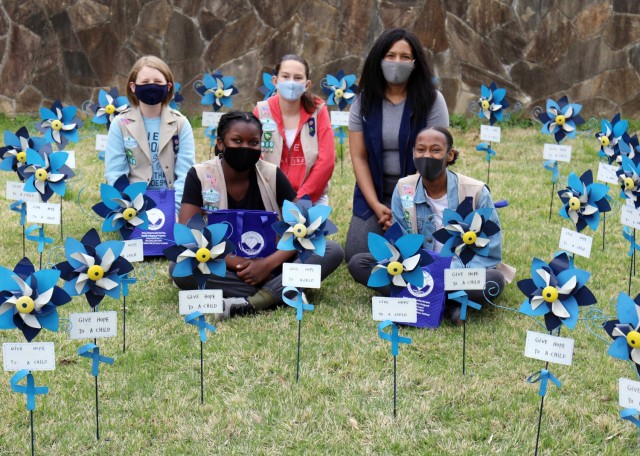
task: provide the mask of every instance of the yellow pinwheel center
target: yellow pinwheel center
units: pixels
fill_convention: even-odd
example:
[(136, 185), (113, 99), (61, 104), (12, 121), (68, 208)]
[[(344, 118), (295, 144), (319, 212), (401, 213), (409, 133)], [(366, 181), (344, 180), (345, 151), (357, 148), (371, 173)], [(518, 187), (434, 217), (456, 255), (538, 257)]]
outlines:
[(467, 245), (474, 245), (477, 239), (477, 235), (475, 232), (471, 231), (467, 231), (462, 237), (463, 242)]
[(627, 342), (629, 346), (636, 348), (640, 347), (640, 332), (633, 330), (628, 333), (626, 337), (627, 338)]
[(579, 198), (578, 198), (574, 196), (570, 198), (568, 203), (571, 210), (577, 211), (580, 207), (581, 206)]
[(35, 306), (33, 299), (27, 296), (23, 296), (18, 299), (16, 303), (16, 307), (19, 312), (24, 314), (28, 314), (32, 312), (34, 310)]
[(90, 280), (95, 281), (100, 280), (104, 275), (104, 271), (102, 267), (98, 265), (94, 265), (90, 267), (89, 268), (87, 272), (87, 273)]
[(123, 218), (128, 221), (132, 219), (137, 216), (137, 211), (133, 208), (128, 208), (123, 211)]
[(403, 273), (404, 268), (403, 265), (399, 262), (397, 261), (393, 261), (387, 266), (387, 270), (390, 275), (395, 276)]
[(304, 224), (300, 223), (297, 223), (293, 228), (293, 232), (295, 237), (298, 238), (304, 238), (307, 234), (307, 228)]
[(216, 98), (220, 98), (224, 96), (224, 90), (221, 88), (217, 88), (214, 93), (216, 97)]
[(35, 172), (35, 176), (37, 180), (41, 181), (45, 181), (47, 179), (48, 175), (47, 171), (44, 169), (40, 168)]
[(548, 286), (543, 289), (542, 294), (543, 299), (547, 302), (551, 303), (557, 300), (559, 295), (559, 294), (556, 288), (552, 286)]
[(209, 249), (205, 248), (199, 248), (196, 253), (196, 257), (197, 261), (201, 263), (205, 263), (210, 260), (211, 256)]
[(26, 161), (26, 152), (22, 151), (18, 153), (17, 153), (16, 157), (17, 161), (21, 163), (25, 163)]
[(105, 108), (105, 112), (110, 115), (114, 113), (116, 108), (115, 107), (113, 104), (108, 104)]
[(481, 106), (483, 110), (485, 110), (489, 109), (490, 105), (490, 104), (488, 100), (484, 100), (481, 102)]
[(342, 98), (344, 95), (344, 91), (341, 89), (336, 89), (334, 94), (335, 98)]
[(600, 137), (600, 142), (603, 147), (605, 147), (609, 146), (610, 142), (610, 141), (608, 137), (603, 135), (603, 136)]
[(557, 115), (555, 118), (555, 123), (559, 125), (564, 125), (566, 121), (566, 119), (564, 115)]
[(633, 179), (630, 177), (626, 177), (624, 180), (624, 185), (625, 189), (630, 190), (634, 188), (635, 187), (635, 183)]
[(61, 121), (56, 119), (51, 122), (51, 128), (55, 130), (61, 130), (63, 126)]

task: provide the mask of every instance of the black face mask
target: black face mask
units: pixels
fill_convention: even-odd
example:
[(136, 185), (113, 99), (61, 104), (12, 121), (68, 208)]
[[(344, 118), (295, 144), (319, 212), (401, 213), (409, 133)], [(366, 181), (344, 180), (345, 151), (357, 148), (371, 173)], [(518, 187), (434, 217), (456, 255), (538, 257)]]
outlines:
[(424, 179), (428, 181), (435, 181), (444, 171), (446, 167), (447, 154), (441, 159), (438, 159), (430, 157), (422, 157), (414, 158), (414, 163), (418, 172), (422, 177)]
[(162, 102), (165, 98), (168, 92), (168, 85), (148, 84), (142, 85), (136, 85), (135, 90), (135, 94), (140, 101), (148, 105), (156, 105)]
[(222, 155), (225, 162), (235, 170), (241, 172), (246, 171), (254, 167), (260, 158), (261, 150), (245, 147), (225, 147)]

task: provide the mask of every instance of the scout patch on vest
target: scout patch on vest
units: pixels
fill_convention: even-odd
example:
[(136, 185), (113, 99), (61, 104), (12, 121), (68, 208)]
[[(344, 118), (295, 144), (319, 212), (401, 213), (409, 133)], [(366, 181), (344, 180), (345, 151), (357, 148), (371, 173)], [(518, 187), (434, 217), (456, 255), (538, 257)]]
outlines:
[(271, 132), (276, 131), (277, 127), (277, 126), (274, 120), (270, 118), (265, 118), (260, 120), (262, 124), (264, 133), (265, 132)]
[(128, 136), (124, 137), (124, 144), (125, 148), (130, 149), (132, 149), (138, 147), (138, 144), (135, 138), (131, 136)]
[(272, 133), (269, 131), (265, 131), (263, 135), (263, 139), (261, 142), (261, 149), (265, 152), (272, 152), (274, 147), (274, 142), (272, 139)]
[(312, 137), (314, 137), (315, 133), (315, 119), (312, 117), (311, 117), (308, 122), (309, 134)]
[(220, 193), (211, 187), (210, 189), (201, 192), (203, 201), (203, 208), (210, 211), (214, 211), (218, 209), (220, 198)]
[(130, 165), (136, 165), (136, 159), (134, 158), (134, 154), (132, 150), (126, 148), (125, 153), (127, 157), (127, 160)]

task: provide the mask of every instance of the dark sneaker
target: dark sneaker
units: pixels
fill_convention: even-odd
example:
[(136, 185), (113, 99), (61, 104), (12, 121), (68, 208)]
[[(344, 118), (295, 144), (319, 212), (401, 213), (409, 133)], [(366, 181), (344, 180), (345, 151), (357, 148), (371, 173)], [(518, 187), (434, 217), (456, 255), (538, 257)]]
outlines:
[(216, 321), (220, 321), (228, 319), (232, 316), (241, 315), (253, 311), (254, 307), (244, 298), (240, 297), (234, 297), (230, 298), (223, 298), (223, 312), (221, 313), (214, 314), (214, 318)]
[(276, 306), (277, 302), (276, 298), (268, 291), (264, 289), (261, 289), (253, 295), (247, 298), (248, 302), (257, 310), (262, 310), (272, 308)]

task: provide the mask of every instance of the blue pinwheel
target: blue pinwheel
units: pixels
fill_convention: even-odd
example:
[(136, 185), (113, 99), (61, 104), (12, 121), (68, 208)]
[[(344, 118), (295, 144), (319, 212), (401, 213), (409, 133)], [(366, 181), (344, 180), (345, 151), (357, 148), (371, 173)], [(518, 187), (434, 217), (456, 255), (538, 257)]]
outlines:
[(476, 146), (476, 150), (480, 152), (485, 152), (486, 154), (486, 161), (490, 162), (492, 157), (496, 156), (496, 151), (491, 148), (491, 144), (487, 142), (481, 142)]
[(24, 191), (29, 192), (38, 192), (44, 202), (48, 201), (54, 193), (64, 197), (66, 190), (66, 181), (75, 175), (74, 171), (65, 164), (68, 158), (68, 152), (51, 152), (51, 149), (42, 148), (38, 153), (32, 149), (27, 149), (25, 166), (18, 170), (25, 182)]
[(490, 208), (480, 208), (473, 210), (471, 197), (467, 197), (458, 207), (455, 211), (446, 208), (443, 215), (443, 227), (433, 233), (434, 238), (443, 244), (441, 256), (457, 256), (465, 266), (476, 256), (489, 256), (492, 237), (500, 232), (500, 226), (491, 220), (494, 209)]
[(180, 83), (176, 82), (174, 84), (174, 94), (173, 98), (169, 104), (169, 105), (172, 109), (179, 110), (180, 108), (180, 104), (184, 101), (184, 97), (182, 96), (181, 91), (182, 87)]
[(115, 181), (113, 186), (104, 183), (100, 185), (101, 202), (92, 207), (93, 211), (104, 219), (102, 227), (102, 232), (113, 232), (119, 230), (123, 239), (128, 239), (135, 228), (147, 229), (149, 223), (147, 211), (157, 206), (155, 202), (144, 194), (147, 188), (147, 182), (138, 182), (130, 184), (126, 175), (122, 175)]
[(640, 376), (640, 293), (635, 299), (631, 299), (626, 293), (620, 292), (617, 302), (617, 320), (611, 320), (604, 323), (603, 327), (607, 333), (613, 340), (607, 352), (612, 357), (626, 361), (631, 361)]
[(92, 228), (82, 237), (81, 241), (68, 237), (65, 242), (65, 254), (67, 261), (59, 263), (55, 266), (61, 273), (61, 278), (65, 280), (64, 290), (71, 296), (84, 295), (92, 308), (98, 305), (106, 295), (119, 300), (121, 290), (122, 276), (132, 271), (133, 267), (129, 261), (121, 256), (125, 244), (121, 241), (106, 241), (101, 243), (100, 237), (96, 230)]
[(34, 137), (30, 137), (27, 127), (22, 126), (15, 134), (5, 129), (4, 138), (5, 146), (0, 148), (0, 170), (16, 172), (20, 180), (24, 180), (18, 170), (26, 165), (27, 157), (27, 150), (32, 149), (38, 151), (42, 151), (46, 150), (51, 151), (51, 147), (44, 138)]
[(57, 99), (52, 105), (50, 109), (43, 107), (40, 108), (40, 115), (42, 120), (39, 126), (35, 126), (40, 132), (44, 134), (46, 140), (50, 143), (55, 143), (60, 151), (70, 142), (78, 142), (79, 138), (78, 129), (84, 125), (82, 121), (76, 116), (77, 110), (76, 106), (70, 106), (64, 107)]
[(262, 76), (263, 85), (259, 87), (259, 90), (264, 96), (263, 100), (266, 100), (273, 95), (276, 91), (276, 87), (273, 81), (273, 74), (265, 72)]
[(106, 125), (108, 131), (111, 123), (117, 115), (126, 110), (129, 106), (128, 99), (124, 96), (120, 96), (117, 87), (112, 87), (108, 92), (102, 89), (99, 90), (98, 98), (98, 102), (89, 106), (94, 115), (92, 119), (93, 124)]
[(418, 234), (410, 234), (402, 235), (402, 229), (398, 223), (394, 223), (385, 233), (384, 237), (372, 232), (368, 233), (368, 244), (369, 250), (377, 263), (372, 270), (367, 285), (374, 288), (389, 286), (395, 295), (410, 284), (419, 289), (424, 286), (424, 276), (421, 268), (432, 263), (434, 259), (421, 247), (425, 236)]
[(599, 155), (608, 160), (609, 164), (619, 162), (620, 153), (627, 154), (630, 152), (630, 145), (624, 140), (628, 138), (627, 130), (628, 126), (628, 121), (619, 119), (621, 114), (617, 113), (610, 122), (605, 119), (601, 119), (601, 131), (597, 132), (595, 135), (600, 145), (600, 150)]
[(23, 258), (12, 271), (0, 265), (0, 320), (0, 329), (20, 329), (29, 343), (44, 328), (54, 332), (58, 330), (59, 322), (57, 307), (68, 303), (72, 298), (62, 289), (55, 285), (60, 277), (60, 271), (54, 270), (41, 270), (36, 272), (34, 266), (28, 258)]
[(479, 118), (487, 118), (492, 126), (495, 122), (502, 122), (504, 115), (504, 110), (510, 106), (506, 98), (506, 88), (498, 88), (495, 82), (492, 82), (490, 86), (481, 85), (481, 93), (478, 102), (480, 109), (478, 113)]
[(585, 122), (579, 114), (583, 106), (575, 103), (569, 103), (567, 96), (562, 96), (557, 103), (553, 99), (548, 99), (546, 105), (546, 112), (542, 112), (538, 114), (538, 118), (543, 124), (541, 131), (545, 134), (553, 134), (555, 141), (559, 144), (566, 137), (575, 138), (577, 127)]
[(187, 277), (193, 275), (200, 288), (204, 287), (209, 276), (213, 275), (224, 277), (226, 273), (226, 266), (225, 259), (226, 255), (235, 251), (235, 246), (229, 241), (229, 225), (223, 223), (206, 226), (201, 216), (197, 215), (189, 220), (186, 225), (175, 223), (174, 228), (174, 236), (176, 245), (164, 249), (164, 255), (176, 264), (172, 273), (172, 277)]
[(217, 71), (212, 74), (204, 74), (203, 83), (195, 88), (196, 92), (202, 95), (201, 104), (206, 105), (212, 105), (215, 112), (219, 110), (223, 107), (232, 108), (232, 96), (238, 93), (238, 89), (233, 84), (236, 77), (228, 76), (223, 76), (221, 72)]
[(353, 74), (345, 75), (344, 70), (339, 70), (335, 76), (328, 74), (321, 84), (323, 92), (328, 95), (327, 102), (327, 106), (332, 106), (337, 105), (340, 110), (343, 110), (355, 100), (356, 92), (356, 76)]
[(597, 300), (586, 284), (590, 277), (588, 272), (574, 267), (572, 258), (565, 252), (561, 252), (548, 264), (537, 258), (533, 259), (531, 267), (531, 278), (518, 281), (518, 287), (527, 298), (520, 306), (519, 311), (524, 314), (534, 317), (544, 315), (546, 327), (551, 332), (563, 324), (570, 329), (574, 328), (578, 320), (579, 307), (595, 304)]
[(283, 220), (273, 224), (273, 228), (280, 237), (277, 248), (281, 250), (297, 250), (303, 264), (314, 253), (320, 256), (324, 256), (326, 247), (326, 236), (337, 232), (337, 227), (328, 218), (332, 211), (331, 207), (324, 205), (312, 205), (311, 199), (305, 195), (295, 203), (285, 200), (283, 204), (282, 214)]
[(557, 192), (563, 204), (559, 212), (562, 217), (571, 219), (579, 233), (588, 225), (594, 231), (599, 227), (600, 214), (611, 210), (608, 198), (609, 187), (607, 185), (593, 182), (592, 170), (587, 170), (580, 178), (573, 172), (569, 175), (566, 188)]
[(640, 155), (635, 155), (633, 159), (629, 158), (625, 155), (620, 156), (621, 161), (621, 165), (616, 172), (621, 189), (619, 196), (633, 204), (636, 209), (640, 208), (640, 170), (638, 166), (640, 163)]

